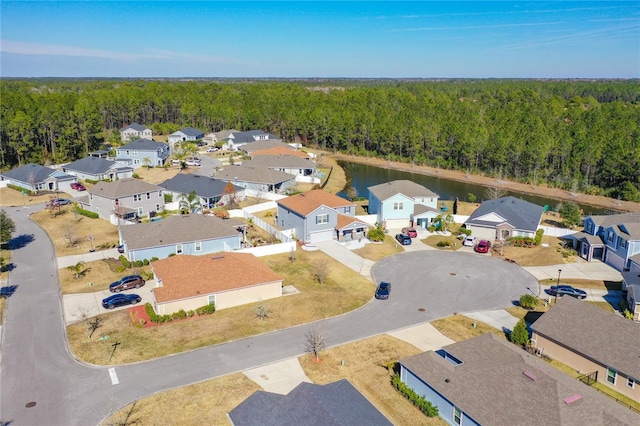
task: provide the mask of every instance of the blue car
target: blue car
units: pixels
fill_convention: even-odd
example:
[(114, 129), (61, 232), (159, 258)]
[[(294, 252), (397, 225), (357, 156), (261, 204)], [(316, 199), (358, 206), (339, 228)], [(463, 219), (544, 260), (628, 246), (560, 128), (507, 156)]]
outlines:
[(411, 238), (410, 236), (406, 234), (401, 233), (395, 235), (395, 238), (400, 244), (405, 245), (410, 245), (411, 243)]
[(127, 305), (132, 305), (141, 302), (141, 297), (136, 294), (116, 294), (106, 298), (102, 302), (102, 306), (106, 309), (113, 309), (120, 306)]
[(383, 281), (378, 286), (375, 293), (375, 298), (378, 299), (388, 299), (390, 295), (391, 288), (391, 284)]

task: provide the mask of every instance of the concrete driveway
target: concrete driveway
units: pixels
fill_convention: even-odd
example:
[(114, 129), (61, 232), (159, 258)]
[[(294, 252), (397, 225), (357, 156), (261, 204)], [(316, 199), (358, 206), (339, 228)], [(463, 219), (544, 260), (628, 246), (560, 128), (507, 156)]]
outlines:
[(620, 272), (608, 265), (600, 261), (596, 261), (570, 263), (546, 266), (526, 267), (522, 268), (535, 276), (538, 280), (547, 279), (558, 279), (558, 270), (561, 269), (561, 282), (563, 277), (567, 278), (590, 279), (594, 280), (615, 281), (622, 281), (623, 278)]

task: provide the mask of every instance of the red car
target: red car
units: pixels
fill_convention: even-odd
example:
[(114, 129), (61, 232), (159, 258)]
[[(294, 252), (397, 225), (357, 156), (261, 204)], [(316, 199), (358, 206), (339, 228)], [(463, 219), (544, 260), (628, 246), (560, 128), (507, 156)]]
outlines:
[(412, 238), (416, 238), (418, 235), (418, 234), (414, 227), (413, 229), (412, 227), (410, 228), (404, 228), (402, 229), (402, 233), (407, 235)]
[(82, 184), (78, 182), (72, 182), (70, 185), (71, 188), (76, 190), (79, 191), (85, 191), (86, 189), (83, 184)]
[(491, 242), (487, 240), (480, 240), (478, 244), (475, 247), (475, 251), (479, 253), (488, 253), (490, 249), (491, 245)]

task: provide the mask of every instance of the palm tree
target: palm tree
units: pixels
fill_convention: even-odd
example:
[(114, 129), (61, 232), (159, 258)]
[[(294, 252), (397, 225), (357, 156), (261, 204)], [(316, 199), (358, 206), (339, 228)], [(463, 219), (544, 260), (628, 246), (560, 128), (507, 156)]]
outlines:
[(73, 265), (69, 266), (66, 268), (74, 273), (74, 278), (79, 278), (83, 276), (90, 271), (91, 268), (84, 268), (84, 262), (80, 261)]
[(182, 214), (190, 214), (197, 213), (202, 207), (200, 200), (195, 191), (191, 191), (189, 194), (181, 193), (179, 201), (179, 208)]
[(142, 164), (148, 168), (150, 168), (151, 164), (151, 161), (150, 157), (147, 156), (142, 159)]

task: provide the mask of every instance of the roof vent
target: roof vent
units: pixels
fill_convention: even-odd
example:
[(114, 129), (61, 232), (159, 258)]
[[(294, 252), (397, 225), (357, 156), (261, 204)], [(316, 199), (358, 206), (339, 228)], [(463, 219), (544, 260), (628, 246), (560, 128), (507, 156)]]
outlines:
[(579, 394), (575, 394), (563, 399), (563, 402), (568, 405), (577, 401), (581, 399), (583, 397)]
[(537, 379), (537, 378), (534, 374), (529, 371), (524, 371), (523, 374), (525, 376), (533, 381), (536, 381)]
[(215, 256), (211, 257), (212, 260), (221, 259), (225, 257), (222, 255), (218, 255), (220, 256)]

